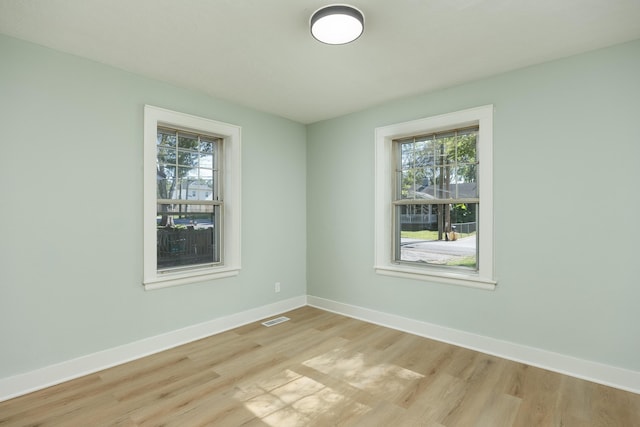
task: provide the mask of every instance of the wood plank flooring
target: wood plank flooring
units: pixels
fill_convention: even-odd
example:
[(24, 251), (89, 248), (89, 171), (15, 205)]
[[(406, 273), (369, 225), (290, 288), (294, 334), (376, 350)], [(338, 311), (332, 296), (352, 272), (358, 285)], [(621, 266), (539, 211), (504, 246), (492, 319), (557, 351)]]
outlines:
[(258, 322), (24, 396), (0, 403), (0, 426), (423, 426), (443, 427), (456, 426), (563, 426), (640, 426), (640, 395), (626, 392), (371, 324), (309, 307), (304, 307), (285, 314), (291, 321), (267, 328)]

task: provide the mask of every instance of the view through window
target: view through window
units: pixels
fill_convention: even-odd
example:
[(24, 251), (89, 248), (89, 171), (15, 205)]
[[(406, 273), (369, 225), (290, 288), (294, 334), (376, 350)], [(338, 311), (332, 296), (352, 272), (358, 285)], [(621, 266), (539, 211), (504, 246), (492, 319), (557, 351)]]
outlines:
[(478, 207), (480, 202), (478, 188), (478, 166), (477, 154), (478, 126), (474, 126), (394, 140), (395, 162), (395, 193), (393, 202), (394, 220), (394, 258), (396, 262), (416, 263), (477, 270), (478, 260)]
[(162, 127), (157, 127), (157, 270), (180, 268), (203, 264), (220, 263), (221, 226), (222, 200), (220, 192), (220, 173), (218, 162), (221, 138)]

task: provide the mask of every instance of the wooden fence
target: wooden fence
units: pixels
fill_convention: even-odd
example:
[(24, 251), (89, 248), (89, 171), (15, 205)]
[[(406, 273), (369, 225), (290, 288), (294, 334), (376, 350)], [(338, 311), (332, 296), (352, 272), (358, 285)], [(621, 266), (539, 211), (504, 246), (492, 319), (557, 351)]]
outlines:
[(157, 269), (173, 267), (187, 266), (199, 264), (219, 262), (219, 257), (214, 242), (214, 228), (201, 229), (165, 228), (159, 228), (157, 231)]

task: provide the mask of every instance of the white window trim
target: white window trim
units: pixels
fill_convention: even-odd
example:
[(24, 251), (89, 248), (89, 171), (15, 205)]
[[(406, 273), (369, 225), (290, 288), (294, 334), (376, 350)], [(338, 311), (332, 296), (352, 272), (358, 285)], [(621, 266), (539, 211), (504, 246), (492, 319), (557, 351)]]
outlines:
[[(148, 290), (234, 276), (238, 274), (241, 267), (241, 169), (241, 128), (234, 125), (151, 106), (145, 104), (144, 113), (144, 255), (143, 286)], [(157, 128), (159, 124), (170, 127), (176, 127), (214, 135), (223, 138), (223, 146), (224, 163), (222, 180), (224, 204), (222, 239), (222, 264), (173, 272), (157, 273), (157, 228), (156, 221), (157, 209), (156, 152)]]
[[(377, 274), (493, 290), (498, 282), (494, 279), (493, 216), (493, 104), (377, 128), (375, 132), (375, 238), (374, 248), (375, 254), (374, 268)], [(478, 271), (468, 272), (460, 270), (445, 270), (430, 266), (421, 267), (398, 263), (392, 261), (393, 230), (391, 205), (393, 194), (393, 140), (419, 134), (431, 133), (445, 130), (479, 124), (478, 142), (479, 178), (479, 250)]]

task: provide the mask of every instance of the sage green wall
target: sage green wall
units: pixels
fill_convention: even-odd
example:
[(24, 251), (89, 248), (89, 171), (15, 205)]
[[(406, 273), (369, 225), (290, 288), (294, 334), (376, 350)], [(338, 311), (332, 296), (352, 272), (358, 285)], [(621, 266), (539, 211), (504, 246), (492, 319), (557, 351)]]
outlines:
[[(633, 370), (640, 370), (640, 341), (637, 337), (640, 265), (637, 261), (640, 230), (634, 223), (640, 204), (638, 196), (640, 142), (636, 131), (640, 110), (640, 41), (509, 73), (445, 90), (392, 102), (369, 110), (305, 127), (296, 123), (11, 38), (0, 36), (0, 181), (4, 189), (0, 202), (0, 379), (176, 329), (306, 293)], [(373, 272), (373, 133), (375, 127), (490, 103), (495, 104), (495, 177), (496, 269), (499, 286), (494, 292), (379, 276)], [(243, 126), (243, 204), (242, 273), (234, 278), (147, 292), (142, 289), (142, 105), (150, 104)], [(273, 282), (282, 282), (282, 293), (274, 295)]]
[[(384, 104), (376, 108), (308, 126), (307, 164), (308, 294), (594, 361), (640, 371), (640, 304), (640, 237), (638, 184), (640, 180), (640, 132), (640, 40), (606, 49), (512, 72), (452, 88)], [(494, 104), (494, 165), (495, 261), (498, 286), (495, 292), (381, 276), (373, 272), (374, 128), (381, 126), (487, 104)], [(458, 66), (474, 66), (461, 62)]]
[[(20, 373), (259, 306), (306, 294), (306, 196), (306, 130), (303, 125), (211, 98), (207, 96), (0, 35), (0, 182), (3, 188), (0, 204), (0, 379)], [(242, 126), (242, 272), (234, 278), (145, 292), (142, 287), (142, 178), (143, 104), (150, 104)], [(282, 293), (274, 294), (275, 281), (282, 283)]]

